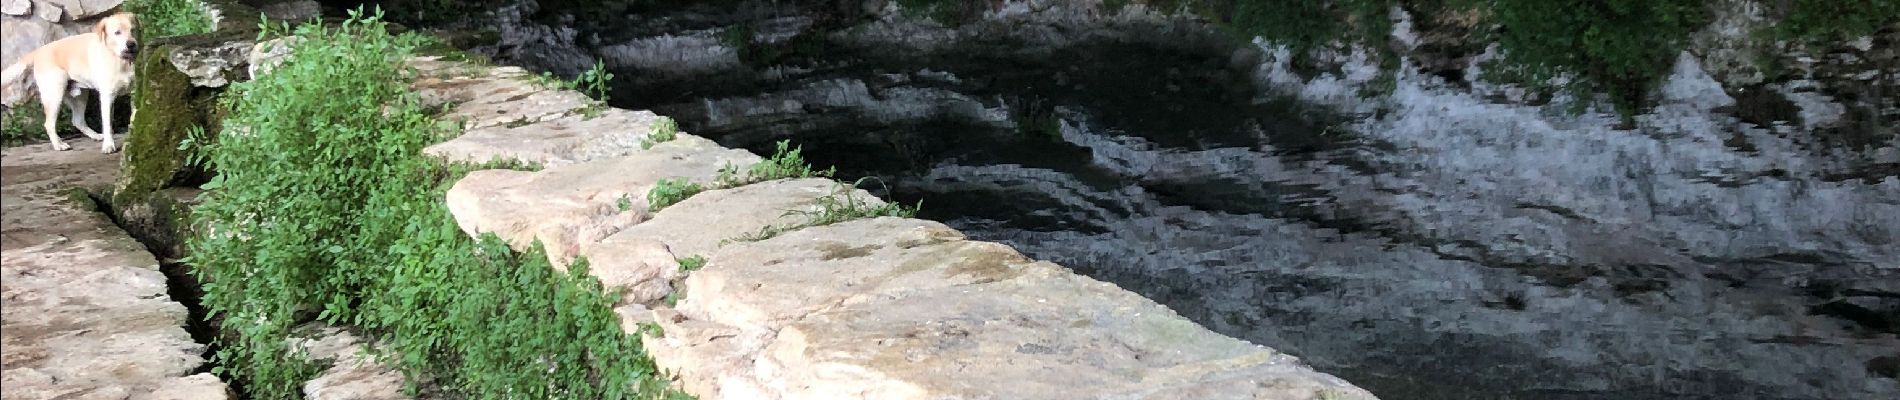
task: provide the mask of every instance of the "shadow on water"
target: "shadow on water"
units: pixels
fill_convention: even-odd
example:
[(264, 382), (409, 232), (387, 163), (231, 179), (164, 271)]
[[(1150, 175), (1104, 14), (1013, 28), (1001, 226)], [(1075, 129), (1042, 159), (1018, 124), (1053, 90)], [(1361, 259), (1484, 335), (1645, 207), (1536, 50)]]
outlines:
[[(1420, 186), (1405, 178), (1427, 172), (1409, 154), (1425, 151), (1342, 130), (1344, 119), (1297, 102), (1263, 97), (1251, 82), (1252, 64), (1236, 63), (1229, 48), (1177, 48), (1103, 39), (1026, 54), (1033, 45), (979, 40), (929, 54), (845, 47), (808, 32), (779, 51), (743, 50), (741, 66), (690, 73), (622, 67), (612, 96), (617, 107), (648, 109), (679, 119), (684, 130), (765, 155), (778, 140), (792, 140), (817, 167), (835, 167), (845, 181), (874, 176), (873, 191), (902, 203), (925, 202), (919, 217), (947, 222), (976, 239), (1003, 242), (1151, 298), (1216, 331), (1299, 355), (1309, 363), (1392, 399), (1874, 398), (1895, 392), (1900, 301), (1890, 292), (1834, 283), (1894, 279), (1853, 255), (1789, 251), (1752, 258), (1710, 258), (1656, 244), (1578, 210), (1465, 188)], [(1564, 246), (1512, 237), (1525, 221)]]

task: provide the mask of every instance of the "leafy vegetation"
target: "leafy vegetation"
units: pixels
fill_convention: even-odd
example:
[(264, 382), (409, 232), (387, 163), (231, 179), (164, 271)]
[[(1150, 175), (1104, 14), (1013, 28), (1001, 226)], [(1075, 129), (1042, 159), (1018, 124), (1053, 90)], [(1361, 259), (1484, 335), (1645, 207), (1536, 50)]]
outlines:
[(460, 399), (548, 398), (627, 399), (684, 396), (668, 391), (635, 337), (622, 334), (610, 306), (619, 298), (588, 275), (584, 259), (557, 273), (538, 246), (519, 254), (491, 235), (472, 241), (457, 228), (441, 199), (448, 183), (475, 166), (444, 166), (420, 153), (447, 126), (432, 119), (404, 84), (412, 73), (400, 64), (420, 43), (414, 35), (390, 35), (380, 14), (365, 15), (358, 11), (338, 28), (312, 24), (296, 27), (295, 56), (269, 74), (231, 86), (226, 133), (202, 149), (221, 171), (192, 217), (201, 235), (188, 240), (189, 260), (205, 289), (204, 302), (223, 327), (217, 372), (242, 384), (252, 399), (299, 399), (298, 387), (319, 370), (285, 343), (291, 328), (311, 318), (358, 327), (379, 336), (388, 351), (384, 358), (415, 381), (425, 376)]
[(198, 34), (212, 32), (215, 27), (198, 0), (128, 0), (123, 3), (124, 9), (137, 14), (139, 19), (138, 24), (139, 35), (143, 38), (154, 38)]
[[(36, 143), (45, 141), (45, 132), (42, 126), (44, 119), (40, 106), (37, 99), (28, 99), (13, 107), (9, 107), (0, 118), (0, 141), (9, 146), (27, 143)], [(77, 134), (77, 129), (69, 124), (61, 123), (56, 125), (56, 131), (63, 136)], [(70, 111), (63, 107), (57, 117), (59, 122), (69, 120)]]
[(788, 141), (779, 141), (776, 150), (770, 158), (749, 167), (742, 177), (737, 169), (729, 165), (719, 171), (719, 175), (716, 180), (716, 186), (722, 188), (731, 188), (753, 183), (780, 179), (818, 177), (829, 177), (835, 175), (835, 167), (822, 170), (814, 170), (801, 156), (802, 147), (791, 148)]
[(658, 118), (654, 125), (654, 130), (642, 142), (642, 149), (650, 149), (654, 144), (670, 141), (676, 139), (679, 132), (677, 122), (671, 118), (662, 116)]
[(679, 266), (681, 272), (689, 272), (694, 271), (704, 266), (707, 261), (705, 257), (697, 255), (677, 259)]
[(1469, 0), (1470, 6), (1485, 10), (1488, 19), (1502, 27), (1495, 38), (1506, 54), (1498, 77), (1504, 80), (1536, 84), (1565, 75), (1579, 76), (1568, 89), (1580, 94), (1606, 93), (1620, 112), (1628, 118), (1647, 105), (1646, 98), (1667, 74), (1677, 55), (1685, 47), (1688, 34), (1706, 23), (1707, 13), (1702, 0)]
[(1852, 1), (1830, 0), (1789, 0), (1780, 2), (1766, 2), (1774, 9), (1774, 13), (1785, 15), (1773, 27), (1775, 35), (1780, 38), (1807, 41), (1844, 40), (1871, 34), (1883, 26), (1900, 24), (1900, 1), (1886, 0)]
[(655, 212), (682, 201), (691, 196), (705, 190), (704, 186), (679, 178), (660, 179), (647, 195), (649, 211)]

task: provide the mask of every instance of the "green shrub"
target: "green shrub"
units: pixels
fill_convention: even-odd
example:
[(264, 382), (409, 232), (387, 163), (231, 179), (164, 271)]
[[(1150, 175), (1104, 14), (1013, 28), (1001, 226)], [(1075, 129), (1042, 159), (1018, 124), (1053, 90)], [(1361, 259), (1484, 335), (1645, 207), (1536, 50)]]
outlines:
[(549, 398), (625, 399), (671, 396), (635, 337), (624, 335), (610, 306), (619, 298), (587, 275), (584, 260), (561, 273), (550, 266), (538, 245), (520, 254), (489, 234), (477, 242), (462, 234), (441, 200), (448, 184), (475, 166), (443, 166), (420, 153), (447, 126), (431, 119), (405, 84), (413, 74), (401, 64), (420, 43), (414, 35), (390, 35), (380, 15), (363, 15), (358, 11), (339, 27), (300, 25), (292, 58), (270, 73), (232, 86), (226, 132), (203, 150), (221, 170), (191, 218), (205, 235), (189, 239), (190, 263), (204, 283), (206, 306), (223, 322), (217, 372), (232, 378), (257, 399), (299, 399), (298, 387), (318, 370), (284, 345), (290, 328), (306, 319), (298, 310), (314, 310), (319, 320), (363, 328), (388, 346), (384, 357), (412, 379), (429, 377), (460, 399)]
[(198, 34), (212, 32), (215, 27), (198, 0), (128, 0), (123, 3), (124, 9), (138, 15), (139, 35), (145, 38), (152, 38)]

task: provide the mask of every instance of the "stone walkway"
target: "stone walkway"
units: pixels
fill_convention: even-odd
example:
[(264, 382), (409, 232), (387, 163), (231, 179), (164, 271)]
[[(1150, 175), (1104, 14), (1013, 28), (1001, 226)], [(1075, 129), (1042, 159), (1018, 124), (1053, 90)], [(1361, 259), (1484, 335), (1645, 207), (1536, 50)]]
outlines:
[[(684, 390), (706, 399), (1372, 399), (1373, 395), (1338, 378), (1309, 369), (1292, 356), (1208, 331), (1150, 300), (1051, 263), (1033, 260), (1002, 244), (967, 240), (962, 234), (937, 222), (897, 218), (865, 219), (793, 231), (759, 242), (728, 241), (767, 227), (800, 223), (825, 198), (884, 204), (869, 194), (826, 179), (779, 180), (704, 192), (657, 212), (648, 212), (646, 193), (665, 177), (711, 186), (723, 166), (746, 167), (760, 158), (689, 134), (645, 148), (641, 146), (658, 118), (649, 112), (610, 109), (588, 118), (575, 92), (538, 87), (517, 67), (494, 68), (424, 59), (415, 62), (424, 75), (415, 86), (427, 99), (451, 105), (449, 117), (466, 120), (467, 134), (427, 149), (430, 154), (461, 161), (517, 160), (548, 166), (539, 172), (479, 170), (453, 185), (446, 200), (462, 228), (472, 234), (492, 232), (518, 246), (541, 240), (557, 263), (586, 256), (592, 273), (609, 286), (630, 289), (619, 310), (626, 332), (639, 332), (638, 323), (656, 322), (660, 332), (644, 339), (659, 365), (675, 374)], [(697, 256), (709, 260), (701, 270), (683, 272), (676, 260)], [(660, 299), (683, 296), (673, 307)]]
[(4, 222), (0, 230), (0, 355), (0, 399), (165, 399), (192, 400), (228, 398), (226, 385), (210, 374), (194, 373), (203, 363), (204, 344), (194, 342), (185, 329), (187, 309), (167, 296), (166, 278), (159, 270), (159, 263), (147, 250), (80, 197), (72, 195), (74, 188), (108, 185), (119, 175), (118, 155), (79, 150), (55, 152), (42, 144), (8, 148), (0, 156), (0, 193)]

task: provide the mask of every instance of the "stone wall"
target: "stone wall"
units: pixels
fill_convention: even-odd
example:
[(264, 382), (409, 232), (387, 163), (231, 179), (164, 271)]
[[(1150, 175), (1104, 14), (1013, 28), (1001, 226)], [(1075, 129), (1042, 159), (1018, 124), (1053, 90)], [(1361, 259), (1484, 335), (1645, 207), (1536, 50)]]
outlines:
[[(968, 240), (960, 233), (934, 221), (883, 217), (802, 229), (752, 243), (737, 238), (766, 228), (802, 223), (826, 198), (880, 206), (881, 199), (828, 179), (777, 180), (704, 192), (661, 210), (649, 213), (645, 194), (663, 178), (683, 179), (710, 187), (725, 166), (747, 167), (760, 157), (687, 134), (647, 147), (641, 146), (659, 118), (650, 112), (609, 109), (591, 116), (581, 110), (592, 102), (576, 92), (541, 87), (517, 67), (488, 67), (422, 57), (413, 63), (423, 72), (414, 86), (429, 102), (453, 104), (446, 117), (465, 121), (466, 133), (424, 151), (451, 160), (480, 162), (499, 159), (545, 165), (542, 171), (485, 170), (472, 173), (452, 186), (445, 201), (468, 234), (495, 233), (518, 247), (540, 240), (558, 265), (581, 256), (606, 286), (628, 290), (618, 307), (625, 332), (642, 334), (649, 353), (689, 391), (703, 399), (1183, 398), (1371, 399), (1371, 393), (1305, 366), (1296, 357), (1208, 331), (1152, 301), (1055, 264), (1033, 260), (1002, 244)], [(697, 257), (707, 260), (702, 269), (686, 271), (678, 260)]]

